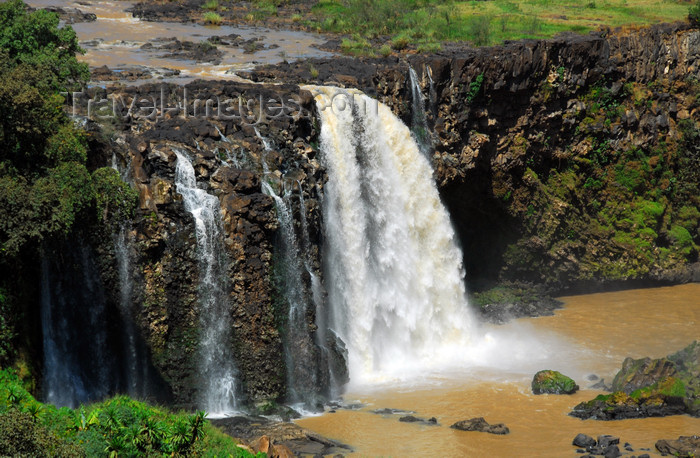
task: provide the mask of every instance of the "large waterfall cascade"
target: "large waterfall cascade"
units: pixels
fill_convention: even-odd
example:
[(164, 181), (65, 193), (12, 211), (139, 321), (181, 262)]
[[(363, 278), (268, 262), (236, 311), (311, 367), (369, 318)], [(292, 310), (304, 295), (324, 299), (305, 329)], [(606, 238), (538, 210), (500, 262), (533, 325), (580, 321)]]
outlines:
[(182, 195), (185, 208), (193, 217), (195, 222), (197, 245), (197, 253), (199, 260), (199, 296), (201, 327), (200, 352), (200, 368), (204, 386), (200, 401), (201, 407), (210, 412), (217, 413), (234, 411), (237, 407), (236, 398), (236, 370), (230, 349), (231, 337), (231, 326), (228, 307), (225, 273), (225, 259), (223, 247), (220, 211), (220, 204), (218, 198), (197, 187), (194, 169), (190, 160), (184, 152), (175, 150), (177, 157), (175, 178), (177, 192)]
[(330, 304), (329, 327), (343, 339), (348, 348), (351, 383), (360, 383), (426, 372), (448, 366), (462, 355), (472, 333), (472, 321), (467, 305), (461, 254), (448, 214), (440, 200), (428, 159), (421, 153), (408, 128), (384, 105), (355, 90), (308, 86), (315, 96), (321, 119), (321, 150), (329, 178), (324, 194), (324, 216), (325, 244), (324, 269)]

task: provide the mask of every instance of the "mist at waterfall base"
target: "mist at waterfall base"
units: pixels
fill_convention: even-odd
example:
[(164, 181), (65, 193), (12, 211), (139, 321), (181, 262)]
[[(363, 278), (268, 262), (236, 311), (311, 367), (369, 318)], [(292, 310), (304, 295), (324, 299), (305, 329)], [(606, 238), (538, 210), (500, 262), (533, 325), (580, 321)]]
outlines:
[(350, 381), (346, 389), (352, 393), (375, 388), (430, 384), (448, 378), (483, 377), (501, 379), (522, 378), (544, 368), (564, 370), (573, 375), (586, 372), (572, 363), (583, 349), (576, 348), (560, 336), (536, 334), (522, 322), (497, 327), (479, 324), (468, 307), (461, 251), (447, 211), (441, 202), (428, 158), (422, 152), (410, 130), (387, 107), (358, 91), (326, 87), (306, 86), (315, 96), (321, 120), (320, 149), (329, 178), (324, 189), (324, 271), (328, 300), (325, 320), (347, 345)]

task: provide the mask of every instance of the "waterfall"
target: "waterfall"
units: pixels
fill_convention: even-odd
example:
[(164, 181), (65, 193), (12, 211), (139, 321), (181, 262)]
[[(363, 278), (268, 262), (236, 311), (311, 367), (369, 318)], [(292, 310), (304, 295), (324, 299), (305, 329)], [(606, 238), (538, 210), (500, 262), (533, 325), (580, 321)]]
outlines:
[(419, 84), (417, 75), (414, 69), (409, 66), (409, 77), (411, 85), (412, 97), (412, 121), (411, 130), (420, 150), (426, 157), (430, 159), (432, 152), (432, 142), (429, 129), (427, 124), (427, 120), (424, 105), (424, 98)]
[[(275, 201), (279, 226), (279, 235), (277, 247), (279, 254), (276, 264), (280, 277), (282, 291), (289, 307), (285, 329), (283, 334), (285, 357), (287, 369), (287, 384), (289, 392), (288, 401), (293, 403), (304, 402), (313, 406), (318, 388), (318, 375), (319, 367), (316, 355), (316, 347), (309, 334), (309, 324), (307, 320), (309, 292), (304, 277), (304, 271), (311, 276), (311, 270), (308, 259), (308, 232), (302, 228), (302, 244), (300, 245), (295, 230), (293, 213), (291, 203), (291, 192), (284, 192), (282, 197), (276, 194), (273, 189), (267, 182), (263, 181), (262, 186), (264, 193), (272, 197)], [(302, 220), (305, 225), (305, 208), (301, 207)]]
[(43, 389), (45, 401), (58, 406), (74, 407), (79, 404), (100, 399), (117, 390), (121, 376), (120, 369), (110, 351), (110, 337), (107, 325), (111, 321), (105, 309), (105, 297), (94, 260), (88, 248), (82, 244), (78, 235), (75, 245), (58, 247), (57, 252), (44, 251), (41, 261), (41, 306), (40, 311), (43, 337), (44, 369)]
[(185, 208), (194, 218), (196, 230), (197, 250), (199, 261), (199, 295), (201, 328), (200, 351), (200, 374), (204, 384), (200, 400), (202, 407), (211, 412), (229, 412), (236, 409), (236, 371), (233, 363), (230, 347), (232, 341), (231, 328), (225, 284), (225, 264), (219, 206), (219, 201), (216, 197), (197, 187), (194, 169), (188, 157), (182, 151), (175, 151), (177, 156), (175, 180), (177, 192), (182, 195)]
[(321, 119), (320, 148), (329, 177), (324, 196), (324, 266), (331, 311), (328, 325), (347, 345), (351, 382), (356, 383), (406, 377), (449, 367), (463, 355), (472, 333), (472, 322), (467, 306), (461, 253), (446, 210), (441, 203), (428, 160), (420, 151), (409, 130), (388, 108), (358, 91), (308, 86), (315, 96)]
[(121, 224), (119, 232), (114, 236), (115, 252), (119, 277), (119, 307), (123, 322), (123, 337), (125, 341), (124, 360), (126, 391), (132, 397), (145, 397), (149, 395), (149, 381), (151, 377), (146, 349), (137, 340), (137, 333), (132, 314), (132, 296), (134, 287), (132, 278), (133, 268), (130, 257), (130, 243), (128, 229), (130, 222)]

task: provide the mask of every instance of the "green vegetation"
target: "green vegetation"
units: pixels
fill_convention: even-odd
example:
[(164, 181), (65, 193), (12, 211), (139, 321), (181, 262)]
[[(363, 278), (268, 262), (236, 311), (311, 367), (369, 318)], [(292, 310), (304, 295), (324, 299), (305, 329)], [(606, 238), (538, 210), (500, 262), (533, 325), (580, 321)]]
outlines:
[[(234, 440), (211, 425), (205, 418), (206, 412), (191, 414), (181, 412), (175, 413), (121, 396), (98, 403), (73, 409), (56, 407), (36, 401), (21, 383), (18, 377), (11, 371), (1, 370), (0, 375), (0, 455), (5, 456), (62, 457), (82, 457), (190, 456), (213, 457), (253, 457), (251, 453), (238, 447)], [(266, 456), (262, 453), (254, 456), (261, 458)]]
[(202, 9), (204, 9), (210, 11), (215, 11), (219, 8), (219, 4), (218, 0), (208, 0), (202, 5)]
[[(409, 43), (417, 47), (448, 41), (468, 41), (478, 46), (496, 44), (508, 39), (547, 38), (564, 31), (585, 32), (603, 27), (640, 26), (666, 21), (670, 22), (685, 19), (689, 14), (687, 1), (681, 0), (607, 0), (601, 3), (592, 2), (585, 4), (575, 0), (566, 0), (554, 2), (550, 0), (493, 0), (488, 2), (444, 0), (320, 0), (312, 9), (313, 17), (306, 25), (321, 31), (356, 35), (367, 40), (387, 36), (394, 49), (405, 49)], [(690, 12), (691, 20), (700, 16), (700, 6), (695, 5)], [(348, 47), (347, 52), (355, 53), (362, 48)]]
[[(537, 280), (552, 283), (580, 280), (644, 278), (653, 269), (673, 269), (676, 265), (697, 261), (700, 242), (700, 126), (692, 119), (678, 120), (675, 131), (661, 126), (655, 143), (636, 146), (631, 142), (612, 142), (610, 133), (621, 126), (624, 113), (643, 113), (648, 110), (646, 100), (656, 100), (656, 94), (667, 93), (688, 94), (689, 100), (700, 92), (700, 84), (692, 79), (672, 85), (660, 80), (647, 86), (632, 82), (621, 86), (602, 80), (579, 95), (586, 107), (576, 114), (568, 114), (576, 130), (554, 143), (544, 136), (532, 136), (526, 141), (516, 136), (509, 148), (511, 156), (524, 158), (520, 180), (525, 189), (509, 186), (506, 174), (494, 184), (494, 197), (501, 199), (512, 189), (517, 190), (507, 204), (509, 214), (523, 221), (527, 233), (508, 247), (504, 257), (509, 270), (525, 275), (538, 275)], [(568, 258), (577, 262), (562, 269), (561, 262)], [(545, 100), (546, 87), (542, 86), (539, 100)], [(691, 100), (689, 110), (699, 105)], [(553, 69), (548, 78), (557, 78)], [(531, 237), (537, 237), (537, 243), (533, 245)], [(541, 163), (543, 157), (552, 157)]]
[(542, 394), (574, 394), (579, 388), (573, 380), (557, 371), (549, 370), (543, 370), (536, 373), (533, 379), (531, 386), (533, 393), (537, 395)]
[(110, 168), (93, 170), (88, 168), (89, 143), (100, 139), (81, 130), (64, 112), (64, 98), (61, 93), (79, 90), (89, 77), (87, 65), (77, 61), (75, 54), (81, 52), (76, 35), (69, 25), (59, 29), (58, 15), (41, 10), (28, 14), (25, 4), (19, 0), (11, 0), (0, 4), (0, 293), (0, 307), (3, 317), (0, 321), (0, 364), (5, 365), (13, 360), (19, 331), (15, 327), (21, 314), (18, 296), (21, 263), (35, 258), (45, 243), (68, 236), (79, 223), (90, 224), (101, 221), (112, 222), (131, 216), (136, 204), (136, 193)]
[(222, 20), (222, 18), (219, 14), (212, 11), (207, 11), (203, 16), (205, 23), (217, 26), (221, 24)]
[(692, 6), (689, 10), (688, 14), (688, 18), (691, 23), (696, 26), (700, 24), (700, 1), (696, 1), (695, 5)]

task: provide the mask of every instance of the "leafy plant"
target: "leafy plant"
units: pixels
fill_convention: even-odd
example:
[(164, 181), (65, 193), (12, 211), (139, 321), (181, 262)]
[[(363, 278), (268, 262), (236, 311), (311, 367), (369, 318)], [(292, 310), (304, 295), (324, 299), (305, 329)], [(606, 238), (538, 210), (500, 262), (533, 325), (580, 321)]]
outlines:
[(484, 78), (484, 73), (480, 73), (469, 85), (469, 90), (466, 97), (468, 102), (472, 102), (477, 97), (481, 90), (483, 84)]
[(222, 17), (218, 14), (214, 12), (210, 11), (208, 11), (203, 15), (203, 19), (206, 24), (209, 24), (217, 26), (221, 24), (222, 21)]

